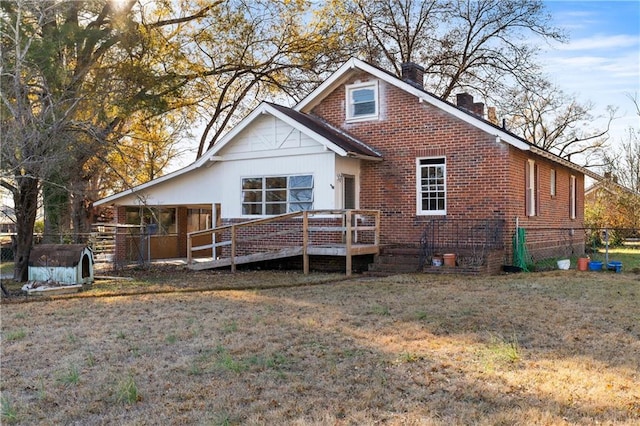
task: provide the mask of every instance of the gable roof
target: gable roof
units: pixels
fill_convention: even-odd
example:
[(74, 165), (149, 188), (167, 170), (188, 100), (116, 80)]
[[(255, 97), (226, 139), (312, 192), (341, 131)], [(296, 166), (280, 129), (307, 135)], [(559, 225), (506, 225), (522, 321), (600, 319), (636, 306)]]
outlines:
[(330, 93), (343, 84), (356, 72), (365, 72), (416, 97), (419, 102), (426, 102), (475, 127), (491, 135), (495, 135), (497, 139), (524, 151), (528, 151), (570, 168), (598, 180), (602, 179), (602, 176), (539, 147), (495, 124), (433, 94), (408, 82), (404, 81), (393, 74), (356, 58), (351, 58), (318, 87), (293, 108), (297, 111), (308, 113)]
[(278, 110), (308, 130), (331, 142), (345, 151), (348, 156), (356, 157), (375, 160), (382, 160), (382, 155), (361, 141), (349, 135), (345, 132), (314, 116), (307, 115), (293, 109), (279, 105), (269, 103), (270, 106)]
[(208, 166), (215, 162), (222, 161), (223, 157), (218, 156), (221, 150), (256, 119), (263, 114), (269, 114), (307, 135), (330, 150), (343, 157), (347, 157), (378, 161), (382, 160), (382, 156), (373, 149), (361, 141), (334, 127), (325, 122), (287, 107), (267, 102), (263, 102), (236, 126), (223, 136), (216, 144), (193, 163), (181, 169), (116, 194), (104, 198), (95, 202), (94, 206), (110, 203), (117, 199), (151, 187), (180, 175), (188, 173), (204, 166)]
[[(45, 267), (76, 267), (84, 255), (92, 256), (92, 250), (84, 244), (37, 244), (31, 250), (28, 262), (28, 266)], [(91, 262), (93, 257), (90, 257)]]
[(605, 176), (603, 179), (597, 182), (585, 189), (585, 195), (588, 195), (596, 191), (601, 189), (613, 194), (616, 190), (621, 192), (626, 193), (635, 197), (640, 197), (640, 192), (634, 190), (618, 183), (615, 179), (613, 179), (609, 176)]
[(358, 139), (308, 113), (330, 93), (343, 84), (356, 72), (365, 72), (416, 97), (419, 102), (426, 102), (479, 129), (496, 137), (496, 141), (501, 141), (523, 151), (529, 151), (600, 181), (602, 176), (539, 147), (494, 124), (489, 121), (399, 78), (393, 74), (356, 58), (351, 58), (319, 86), (293, 108), (283, 106), (267, 102), (263, 102), (228, 132), (196, 161), (188, 166), (153, 180), (94, 202), (95, 206), (109, 203), (124, 196), (132, 194), (178, 176), (222, 160), (218, 153), (258, 117), (263, 114), (269, 114), (279, 119), (312, 138), (340, 156), (382, 161), (382, 156), (377, 151)]

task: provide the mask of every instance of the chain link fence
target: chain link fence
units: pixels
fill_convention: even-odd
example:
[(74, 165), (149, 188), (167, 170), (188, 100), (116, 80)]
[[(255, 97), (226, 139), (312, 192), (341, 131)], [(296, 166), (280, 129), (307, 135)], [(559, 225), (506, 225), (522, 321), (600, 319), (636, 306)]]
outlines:
[[(94, 262), (102, 264), (106, 267), (111, 267), (115, 269), (128, 263), (148, 264), (152, 232), (152, 228), (140, 226), (116, 225), (95, 225), (92, 232), (73, 234), (33, 234), (33, 245), (48, 244), (84, 244), (91, 248), (93, 252)], [(15, 249), (15, 234), (5, 233), (0, 236), (0, 258), (2, 262), (13, 262)], [(116, 244), (121, 244), (119, 262), (116, 253)]]
[[(628, 228), (557, 228), (530, 227), (521, 228), (524, 241), (517, 242), (514, 236), (513, 249), (516, 254), (525, 257), (521, 260), (527, 265), (527, 269), (538, 271), (557, 269), (557, 261), (563, 259), (569, 259), (574, 263), (577, 258), (587, 255), (592, 257), (603, 257), (602, 253), (606, 248), (633, 247), (640, 249), (640, 229)], [(518, 253), (518, 243), (522, 246), (522, 253)]]

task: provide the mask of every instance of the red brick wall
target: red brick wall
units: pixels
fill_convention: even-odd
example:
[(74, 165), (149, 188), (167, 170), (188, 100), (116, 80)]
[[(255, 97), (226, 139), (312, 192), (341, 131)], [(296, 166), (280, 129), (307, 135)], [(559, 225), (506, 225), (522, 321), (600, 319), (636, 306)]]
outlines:
[(384, 162), (363, 162), (361, 178), (360, 208), (382, 210), (382, 241), (387, 244), (404, 243), (419, 244), (423, 223), (435, 216), (417, 216), (416, 211), (416, 157), (446, 156), (447, 182), (447, 218), (504, 218), (507, 200), (505, 192), (508, 176), (508, 150), (504, 144), (496, 143), (495, 138), (465, 123), (426, 103), (421, 103), (413, 96), (391, 86), (380, 86), (380, 99), (383, 104), (381, 120), (352, 123), (346, 123), (344, 119), (344, 89), (338, 89), (314, 109), (313, 113), (348, 131), (378, 150), (384, 158)]
[[(419, 244), (425, 221), (435, 217), (416, 215), (416, 157), (446, 156), (447, 219), (506, 219), (505, 244), (510, 248), (516, 216), (520, 218), (522, 226), (567, 227), (581, 227), (583, 222), (583, 176), (548, 160), (517, 149), (476, 128), (401, 90), (379, 82), (380, 116), (378, 120), (348, 123), (345, 119), (345, 87), (338, 88), (313, 109), (312, 113), (347, 131), (370, 145), (382, 154), (384, 162), (363, 162), (360, 186), (360, 208), (382, 210), (382, 244)], [(540, 169), (540, 215), (532, 218), (525, 217), (525, 162), (530, 154)], [(578, 198), (576, 220), (569, 220), (569, 174), (576, 175)], [(549, 194), (550, 167), (556, 168), (557, 194), (553, 199)], [(369, 77), (364, 73), (347, 82), (366, 81)]]
[[(541, 157), (532, 156), (538, 168), (539, 181), (538, 185), (539, 191), (538, 209), (535, 216), (527, 216), (525, 212), (524, 187), (524, 165), (528, 158), (527, 154), (512, 147), (511, 164), (511, 181), (520, 182), (520, 190), (515, 184), (511, 190), (514, 195), (509, 197), (512, 201), (508, 210), (508, 214), (512, 221), (508, 226), (513, 230), (515, 226), (515, 217), (519, 219), (519, 226), (527, 230), (527, 248), (536, 260), (548, 257), (560, 257), (584, 254), (584, 233), (582, 229), (584, 222), (584, 175)], [(575, 176), (577, 193), (576, 206), (576, 219), (570, 219), (570, 179), (571, 175)], [(551, 196), (551, 169), (556, 170), (556, 196)], [(513, 231), (508, 234), (513, 236)]]

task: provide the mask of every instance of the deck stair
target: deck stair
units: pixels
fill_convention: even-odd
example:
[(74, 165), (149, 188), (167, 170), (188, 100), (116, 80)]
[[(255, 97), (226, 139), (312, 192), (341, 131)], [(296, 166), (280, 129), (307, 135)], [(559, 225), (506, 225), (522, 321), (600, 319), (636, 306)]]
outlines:
[[(315, 210), (296, 212), (260, 219), (226, 225), (187, 234), (187, 262), (190, 269), (198, 270), (228, 267), (234, 272), (237, 265), (291, 257), (302, 256), (304, 274), (310, 273), (309, 257), (314, 255), (331, 256), (344, 256), (346, 260), (346, 274), (350, 276), (352, 269), (352, 256), (371, 254), (377, 254), (379, 250), (380, 212), (376, 210), (350, 210)], [(203, 257), (202, 252), (209, 254)]]
[(96, 224), (92, 226), (92, 231), (89, 237), (89, 246), (92, 248), (94, 261), (99, 262), (111, 262), (115, 258), (116, 244), (116, 228), (112, 226), (103, 224)]

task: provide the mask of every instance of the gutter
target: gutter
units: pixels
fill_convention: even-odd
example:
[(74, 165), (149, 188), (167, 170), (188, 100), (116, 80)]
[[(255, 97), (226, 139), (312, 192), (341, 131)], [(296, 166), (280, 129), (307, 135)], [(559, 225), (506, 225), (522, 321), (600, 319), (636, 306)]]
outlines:
[(346, 156), (350, 158), (352, 158), (364, 160), (382, 162), (384, 159), (381, 157), (377, 157), (360, 154), (354, 152), (348, 151)]
[(529, 148), (531, 152), (543, 157), (554, 161), (579, 172), (583, 173), (583, 174), (592, 178), (597, 181), (600, 181), (604, 179), (604, 177), (584, 167), (578, 165), (570, 161), (551, 153), (536, 146), (533, 145)]

